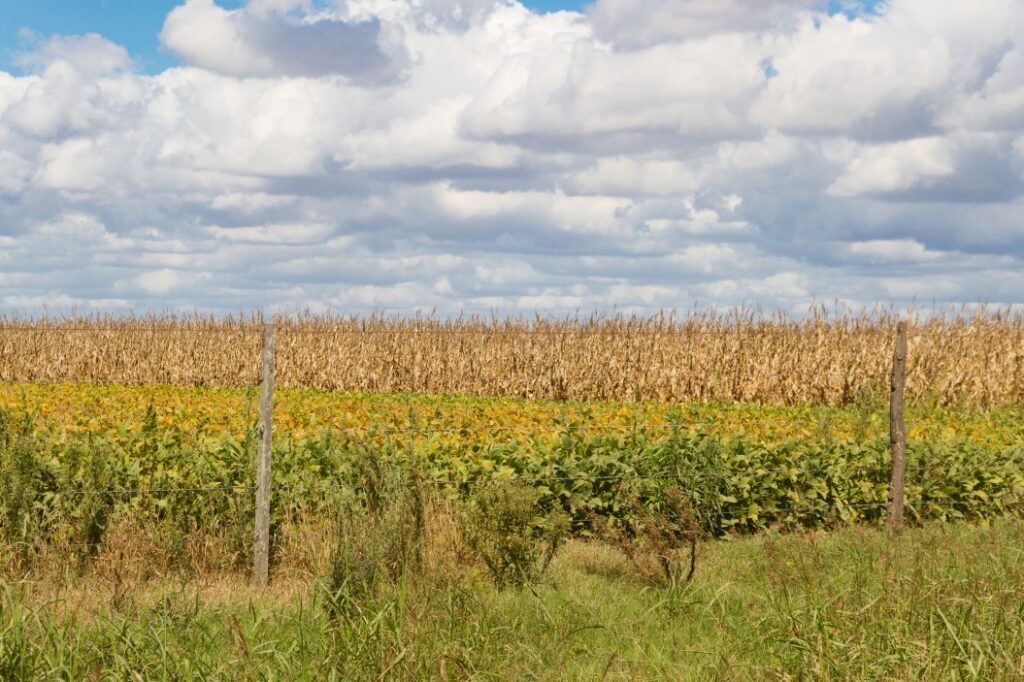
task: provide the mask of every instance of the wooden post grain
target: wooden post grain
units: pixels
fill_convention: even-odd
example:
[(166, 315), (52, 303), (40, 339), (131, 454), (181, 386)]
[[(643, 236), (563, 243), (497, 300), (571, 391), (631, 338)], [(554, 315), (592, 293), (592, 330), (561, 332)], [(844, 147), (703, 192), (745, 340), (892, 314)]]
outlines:
[(267, 585), (269, 576), (269, 549), (270, 541), (269, 532), (271, 487), (272, 430), (275, 353), (275, 327), (273, 323), (264, 324), (261, 360), (261, 383), (259, 401), (259, 421), (257, 429), (258, 445), (256, 476), (256, 493), (254, 546), (254, 567), (253, 578), (255, 586), (262, 587)]
[(891, 533), (897, 533), (902, 527), (904, 515), (905, 490), (906, 452), (907, 443), (904, 410), (904, 395), (907, 352), (907, 334), (905, 322), (900, 322), (897, 327), (897, 334), (890, 380), (890, 434), (892, 458), (891, 479), (888, 500), (887, 526)]

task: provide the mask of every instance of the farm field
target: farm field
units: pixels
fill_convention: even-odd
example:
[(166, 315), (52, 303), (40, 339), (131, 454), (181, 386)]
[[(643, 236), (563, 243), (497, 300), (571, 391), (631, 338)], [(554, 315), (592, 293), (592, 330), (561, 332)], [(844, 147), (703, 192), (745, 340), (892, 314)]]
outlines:
[[(1019, 679), (1024, 672), (1023, 610), (1024, 408), (1017, 376), (1019, 319), (993, 319), (917, 328), (916, 390), (908, 406), (907, 531), (895, 539), (882, 533), (891, 468), (882, 356), (864, 349), (890, 331), (885, 320), (847, 321), (839, 361), (812, 344), (836, 342), (837, 328), (744, 328), (762, 343), (722, 372), (708, 361), (686, 384), (661, 382), (651, 368), (704, 353), (703, 346), (679, 346), (682, 328), (650, 326), (659, 342), (618, 348), (632, 358), (630, 384), (592, 382), (601, 360), (585, 349), (615, 326), (569, 327), (581, 343), (548, 345), (518, 327), (475, 329), (484, 342), (462, 341), (445, 373), (399, 374), (382, 342), (340, 371), (342, 389), (316, 377), (317, 368), (345, 349), (336, 321), (325, 338), (315, 322), (285, 322), (284, 387), (275, 392), (269, 591), (249, 586), (253, 555), (257, 395), (242, 352), (225, 361), (218, 344), (189, 350), (144, 327), (66, 327), (65, 336), (37, 335), (32, 325), (0, 324), (0, 378), (0, 402), (0, 679), (91, 679), (102, 670), (118, 677), (200, 679), (765, 679)], [(443, 346), (435, 337), (382, 321), (372, 335), (427, 366)], [(444, 380), (479, 361), (484, 351), (511, 365), (511, 384)], [(752, 372), (764, 361), (797, 366), (847, 368), (783, 384)], [(572, 360), (539, 384), (515, 383), (553, 349), (569, 349)], [(220, 324), (221, 345), (251, 340), (259, 325), (253, 320)], [(297, 364), (300, 332), (341, 345), (317, 347)], [(722, 346), (734, 331), (705, 318), (702, 334)], [(64, 358), (94, 383), (64, 381)], [(360, 384), (359, 376), (390, 377), (385, 387)], [(159, 367), (178, 383), (153, 383)], [(144, 357), (164, 353), (147, 371)], [(958, 356), (941, 345), (955, 338)]]
[[(708, 312), (638, 318), (622, 315), (575, 318), (356, 318), (309, 315), (277, 318), (277, 387), (366, 392), (477, 395), (538, 399), (702, 404), (734, 401), (778, 405), (847, 405), (885, 395), (897, 318), (885, 308), (855, 314), (818, 307), (800, 321), (755, 310), (724, 313)], [(251, 386), (257, 384), (262, 317), (151, 316), (122, 318), (95, 316), (29, 319), (0, 317), (0, 381), (50, 382), (70, 381), (106, 384), (165, 384), (195, 386)], [(910, 404), (1001, 406), (1017, 404), (1024, 398), (1024, 318), (1018, 310), (980, 309), (909, 311), (907, 393)]]
[[(279, 392), (275, 415), (275, 514), (286, 526), (329, 516), (341, 492), (361, 486), (366, 472), (352, 464), (361, 457), (402, 469), (415, 470), (447, 497), (461, 498), (493, 479), (519, 479), (544, 491), (546, 504), (564, 507), (582, 528), (589, 512), (614, 513), (628, 496), (655, 505), (668, 484), (684, 485), (711, 533), (760, 530), (775, 526), (819, 528), (882, 519), (889, 477), (888, 435), (884, 409), (869, 404), (845, 407), (780, 407), (737, 404), (672, 407), (658, 404), (562, 403), (513, 399), (354, 394), (301, 390)], [(0, 455), (0, 474), (12, 496), (36, 494), (34, 516), (59, 537), (64, 518), (82, 516), (79, 507), (101, 503), (105, 516), (127, 514), (178, 526), (179, 532), (224, 527), (228, 516), (242, 518), (251, 503), (255, 446), (255, 395), (243, 389), (1, 384), (0, 397), (7, 446)], [(1019, 509), (1024, 498), (1024, 434), (1019, 407), (981, 411), (932, 407), (911, 410), (909, 506), (916, 520), (986, 519)]]
[(0, 0), (0, 682), (363, 682), (462, 681), (1024, 682), (1024, 0)]
[[(327, 432), (365, 434), (400, 428), (404, 440), (475, 445), (512, 440), (546, 440), (569, 428), (593, 435), (604, 431), (624, 435), (637, 428), (699, 430), (725, 437), (744, 436), (765, 444), (797, 439), (873, 440), (888, 435), (888, 407), (882, 400), (867, 398), (851, 405), (836, 406), (808, 404), (785, 406), (736, 402), (676, 404), (644, 402), (524, 400), (519, 398), (340, 392), (311, 389), (286, 389), (275, 392), (274, 429), (279, 436), (292, 442), (320, 436)], [(37, 427), (54, 438), (76, 434), (108, 437), (117, 442), (142, 424), (151, 403), (160, 429), (182, 443), (227, 437), (241, 439), (256, 421), (257, 390), (253, 388), (99, 385), (72, 383), (30, 383), (0, 382), (0, 406), (14, 414), (29, 413)], [(1024, 445), (1024, 403), (988, 408), (918, 406), (908, 409), (909, 439), (921, 442), (968, 442), (994, 448)]]

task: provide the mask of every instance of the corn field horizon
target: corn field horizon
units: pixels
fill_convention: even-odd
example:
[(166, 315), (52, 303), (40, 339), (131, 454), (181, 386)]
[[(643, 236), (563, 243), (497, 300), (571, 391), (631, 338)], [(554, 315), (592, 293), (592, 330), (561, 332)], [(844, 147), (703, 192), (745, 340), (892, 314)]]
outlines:
[(842, 405), (885, 395), (897, 321), (908, 321), (909, 353), (907, 388), (911, 403), (968, 404), (982, 407), (1017, 403), (1024, 399), (1024, 313), (1007, 308), (913, 309), (903, 315), (880, 307), (860, 312), (834, 312), (818, 306), (804, 319), (756, 310), (721, 312), (661, 313), (647, 317), (618, 314), (581, 317), (485, 317), (292, 315), (270, 318), (258, 313), (214, 317), (200, 314), (74, 315), (56, 318), (0, 316), (0, 381), (240, 386), (257, 384), (261, 328), (265, 320), (277, 325), (277, 382), (280, 387), (383, 393), (405, 392), (568, 400), (652, 401), (673, 403), (748, 402), (785, 405), (806, 404)]

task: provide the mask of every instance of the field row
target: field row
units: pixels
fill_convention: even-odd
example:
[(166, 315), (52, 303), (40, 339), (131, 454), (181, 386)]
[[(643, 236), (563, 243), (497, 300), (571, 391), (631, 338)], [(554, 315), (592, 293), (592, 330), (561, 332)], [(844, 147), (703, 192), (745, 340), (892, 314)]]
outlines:
[[(726, 437), (742, 436), (759, 443), (777, 443), (788, 440), (832, 440), (860, 442), (883, 439), (888, 435), (888, 408), (882, 401), (867, 401), (848, 406), (776, 406), (736, 403), (669, 405), (660, 403), (576, 402), (534, 401), (509, 398), (334, 392), (306, 389), (275, 392), (274, 429), (277, 439), (297, 441), (318, 437), (328, 431), (432, 445), (480, 447), (509, 442), (550, 442), (566, 429), (589, 435), (605, 433), (624, 435), (643, 427), (653, 436), (678, 428)], [(218, 441), (226, 437), (241, 441), (256, 422), (257, 389), (17, 383), (0, 382), (0, 407), (15, 415), (29, 413), (39, 436), (59, 443), (70, 435), (93, 435), (119, 442), (130, 438), (143, 422), (151, 405), (160, 431), (182, 445)], [(992, 449), (1024, 445), (1024, 406), (1010, 406), (983, 410), (924, 406), (911, 408), (907, 417), (910, 442), (948, 443), (965, 441)]]
[[(619, 429), (594, 431), (576, 414), (547, 414), (537, 404), (420, 398), (392, 399), (321, 396), (349, 419), (360, 399), (377, 408), (414, 408), (398, 424), (450, 426), (455, 418), (457, 429), (391, 433), (366, 420), (350, 431), (308, 427), (311, 412), (302, 413), (307, 435), (282, 431), (275, 442), (273, 519), (283, 527), (332, 518), (340, 501), (363, 494), (391, 470), (414, 476), (446, 499), (465, 500), (490, 481), (516, 480), (540, 492), (540, 506), (569, 513), (575, 530), (586, 533), (595, 517), (625, 521), (635, 505), (655, 511), (663, 507), (669, 488), (681, 489), (692, 505), (704, 532), (712, 535), (777, 527), (828, 527), (883, 519), (889, 475), (888, 440), (874, 427), (860, 437), (835, 437), (830, 428), (857, 428), (855, 412), (827, 424), (807, 425), (811, 435), (802, 435), (783, 409), (736, 408), (733, 419), (772, 417), (780, 423), (775, 432), (755, 435), (742, 428), (727, 434), (680, 419), (678, 428), (637, 427), (623, 407), (597, 406), (598, 416), (621, 424)], [(25, 390), (22, 404), (30, 410), (0, 410), (0, 527), (11, 541), (99, 542), (110, 520), (120, 516), (187, 535), (199, 530), (232, 528), (244, 552), (251, 522), (255, 436), (251, 422), (238, 421), (239, 434), (199, 418), (194, 433), (174, 422), (178, 415), (148, 390), (99, 388), (101, 414), (119, 414), (114, 425), (87, 414), (71, 428), (58, 428), (46, 418), (61, 414), (45, 396)], [(1019, 424), (1001, 415), (1002, 432), (985, 433), (992, 414), (932, 411), (930, 419), (952, 414), (977, 427), (978, 438), (963, 434), (910, 441), (907, 496), (910, 520), (986, 519), (1021, 511), (1024, 500), (1024, 457)], [(471, 430), (490, 409), (498, 425), (516, 408), (532, 415), (534, 422), (515, 437)], [(187, 392), (163, 388), (162, 398), (191, 396)], [(245, 396), (221, 391), (227, 406)], [(287, 407), (279, 415), (283, 425), (291, 417)], [(542, 414), (547, 420), (544, 429), (534, 426)]]
[[(277, 381), (279, 386), (384, 393), (404, 392), (573, 400), (658, 401), (678, 404), (735, 401), (782, 405), (815, 404), (845, 405), (885, 396), (897, 319), (890, 313), (831, 315), (819, 311), (803, 321), (749, 314), (694, 314), (688, 317), (547, 319), (418, 319), (306, 317), (277, 320)], [(94, 383), (247, 386), (256, 384), (262, 319), (163, 317), (135, 318), (0, 319), (0, 380), (35, 382), (81, 381)], [(914, 404), (1010, 405), (1024, 400), (1024, 316), (985, 310), (927, 318), (912, 314), (909, 329), (908, 399)]]

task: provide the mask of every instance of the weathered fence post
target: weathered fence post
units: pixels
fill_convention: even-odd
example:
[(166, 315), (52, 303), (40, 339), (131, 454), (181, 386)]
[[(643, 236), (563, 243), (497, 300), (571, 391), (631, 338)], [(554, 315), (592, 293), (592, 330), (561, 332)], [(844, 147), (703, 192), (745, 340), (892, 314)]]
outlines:
[(906, 450), (907, 445), (906, 430), (904, 415), (904, 395), (907, 352), (907, 334), (905, 322), (900, 322), (897, 327), (897, 334), (890, 380), (890, 434), (892, 458), (890, 491), (889, 489), (887, 524), (890, 533), (896, 533), (901, 529), (904, 515), (905, 490)]
[(261, 383), (259, 401), (258, 446), (256, 476), (256, 493), (254, 546), (254, 567), (253, 578), (255, 586), (262, 587), (267, 585), (269, 576), (269, 535), (271, 480), (272, 434), (273, 400), (275, 358), (275, 324), (268, 323), (263, 326), (263, 337), (261, 359)]

